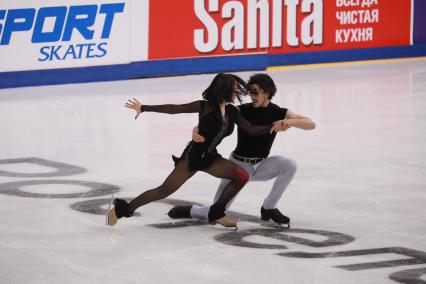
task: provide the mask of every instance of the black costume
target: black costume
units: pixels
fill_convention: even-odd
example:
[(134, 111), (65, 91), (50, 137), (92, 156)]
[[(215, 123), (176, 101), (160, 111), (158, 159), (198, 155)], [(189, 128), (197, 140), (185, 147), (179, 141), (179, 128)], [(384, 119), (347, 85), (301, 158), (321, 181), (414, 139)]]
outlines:
[[(269, 134), (269, 133), (260, 135), (252, 136), (248, 134), (242, 129), (238, 128), (238, 136), (237, 145), (233, 153), (239, 156), (250, 158), (267, 158), (269, 154), (276, 136), (276, 132)], [(253, 125), (265, 125), (270, 124), (276, 121), (285, 119), (288, 109), (280, 107), (271, 102), (265, 107), (254, 107), (252, 102), (239, 106), (242, 116), (246, 119)]]
[[(268, 158), (271, 148), (276, 136), (276, 133), (251, 136), (239, 127), (238, 130), (238, 142), (235, 150), (233, 151), (231, 160), (241, 161), (242, 168), (245, 168), (250, 175), (250, 180), (261, 180), (277, 178), (281, 181), (275, 181), (271, 192), (265, 200), (261, 209), (261, 217), (263, 221), (268, 221), (271, 219), (275, 222), (281, 224), (288, 224), (291, 220), (275, 208), (278, 201), (288, 184), (286, 181), (291, 180), (295, 172), (295, 168), (291, 164), (286, 162), (290, 159), (277, 159), (271, 157), (267, 164), (261, 162)], [(238, 106), (243, 117), (249, 121), (252, 125), (260, 125), (271, 124), (276, 121), (285, 119), (288, 110), (270, 102), (264, 107), (254, 107), (253, 103), (249, 103)], [(185, 218), (192, 218), (202, 220), (207, 219), (209, 214), (210, 206), (201, 206), (194, 205), (190, 206), (176, 206), (168, 212), (169, 217), (174, 219)], [(228, 181), (223, 179), (216, 194), (215, 200), (221, 196), (225, 187), (228, 185)], [(255, 172), (260, 169), (263, 172), (261, 179)], [(260, 163), (256, 169), (251, 165), (256, 165)], [(286, 169), (283, 173), (277, 169)], [(231, 200), (226, 206), (230, 205)], [(268, 209), (263, 208), (267, 205)]]
[(204, 100), (200, 100), (188, 104), (180, 105), (158, 105), (154, 106), (144, 105), (140, 108), (142, 112), (158, 112), (171, 114), (182, 113), (199, 113), (199, 134), (205, 138), (205, 142), (199, 143), (191, 141), (185, 149), (179, 158), (173, 156), (175, 163), (185, 159), (187, 163), (188, 170), (193, 171), (204, 170), (210, 166), (216, 158), (221, 157), (215, 148), (220, 144), (224, 137), (231, 135), (234, 129), (235, 122), (247, 135), (255, 135), (268, 134), (272, 125), (253, 126), (242, 116), (240, 111), (234, 106), (230, 104), (226, 105), (225, 110), (225, 116), (222, 117), (220, 106)]
[(220, 105), (203, 100), (181, 105), (158, 105), (154, 106), (146, 105), (141, 105), (141, 112), (156, 112), (172, 114), (183, 113), (199, 113), (199, 133), (205, 137), (205, 142), (201, 143), (190, 142), (179, 158), (173, 157), (175, 163), (175, 167), (173, 171), (159, 187), (148, 190), (144, 192), (128, 204), (123, 200), (116, 199), (116, 205), (115, 209), (117, 217), (130, 217), (137, 208), (156, 200), (162, 199), (173, 193), (198, 171), (201, 170), (214, 176), (230, 180), (230, 182), (224, 190), (221, 196), (210, 208), (208, 215), (209, 221), (213, 223), (217, 220), (225, 216), (225, 209), (226, 205), (239, 191), (249, 179), (248, 173), (238, 165), (226, 159), (223, 159), (217, 152), (216, 147), (220, 144), (224, 137), (229, 136), (233, 131), (235, 122), (243, 130), (252, 135), (258, 135), (268, 133), (272, 125), (253, 126), (246, 120), (242, 116), (240, 112), (235, 106), (228, 104), (225, 108), (225, 114), (222, 116)]

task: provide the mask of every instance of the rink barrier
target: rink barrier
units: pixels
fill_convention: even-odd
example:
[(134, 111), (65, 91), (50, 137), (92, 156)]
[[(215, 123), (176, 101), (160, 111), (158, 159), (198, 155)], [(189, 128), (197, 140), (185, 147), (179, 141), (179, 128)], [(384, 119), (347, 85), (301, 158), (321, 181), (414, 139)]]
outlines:
[(276, 66), (267, 67), (267, 71), (275, 71), (292, 70), (305, 69), (324, 68), (344, 66), (355, 65), (375, 64), (384, 63), (397, 63), (413, 61), (426, 60), (426, 55), (421, 57), (412, 57), (384, 59), (366, 60), (355, 61), (347, 62), (348, 61), (340, 62), (322, 63), (312, 64), (298, 65)]
[(254, 55), (224, 56), (212, 57), (158, 60), (134, 62), (127, 64), (85, 67), (28, 71), (6, 72), (0, 73), (0, 89), (5, 88), (46, 85), (95, 82), (134, 79), (156, 77), (222, 72), (223, 71), (232, 72), (254, 70), (265, 70), (267, 67), (267, 54), (256, 54)]
[(289, 54), (272, 54), (268, 55), (268, 63), (269, 67), (278, 66), (312, 64), (342, 62), (366, 60), (389, 59), (415, 57), (421, 57), (426, 55), (426, 44), (421, 45), (389, 47), (356, 49), (350, 50), (344, 50), (322, 51), (305, 53)]
[(157, 77), (223, 72), (252, 71), (266, 71), (268, 67), (339, 62), (397, 58), (421, 57), (426, 55), (426, 43), (412, 46), (405, 46), (325, 51), (282, 54), (259, 54), (189, 58), (133, 62), (128, 64), (123, 64), (86, 67), (25, 71), (5, 72), (0, 72), (0, 89), (5, 88), (76, 83), (83, 83)]

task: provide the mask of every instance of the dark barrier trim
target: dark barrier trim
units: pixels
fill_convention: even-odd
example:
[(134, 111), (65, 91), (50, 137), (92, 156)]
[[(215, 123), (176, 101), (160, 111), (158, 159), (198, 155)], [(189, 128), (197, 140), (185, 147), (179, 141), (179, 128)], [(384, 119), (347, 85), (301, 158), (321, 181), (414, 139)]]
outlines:
[(268, 57), (268, 67), (277, 66), (297, 65), (306, 64), (317, 64), (322, 63), (343, 62), (352, 61), (369, 60), (416, 57), (426, 56), (426, 44), (411, 46), (403, 46), (359, 49), (339, 50), (311, 52), (287, 54), (270, 54)]

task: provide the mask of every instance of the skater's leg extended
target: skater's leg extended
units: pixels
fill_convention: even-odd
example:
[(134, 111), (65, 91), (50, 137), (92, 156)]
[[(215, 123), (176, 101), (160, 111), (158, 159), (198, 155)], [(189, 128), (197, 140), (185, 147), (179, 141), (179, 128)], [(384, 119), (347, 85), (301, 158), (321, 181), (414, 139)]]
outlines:
[(166, 179), (163, 184), (156, 188), (148, 190), (138, 196), (129, 203), (129, 209), (132, 213), (138, 208), (151, 202), (158, 200), (163, 199), (167, 197), (176, 191), (191, 177), (196, 173), (188, 170), (186, 166), (186, 160), (181, 160), (176, 166), (169, 176)]
[(131, 217), (136, 209), (151, 202), (165, 198), (173, 193), (177, 190), (191, 177), (196, 173), (188, 170), (186, 166), (186, 160), (181, 160), (176, 166), (170, 175), (166, 179), (163, 184), (156, 188), (148, 190), (138, 196), (129, 203), (124, 200), (120, 199), (115, 199), (114, 202), (115, 207), (108, 212), (108, 225), (114, 225), (120, 217)]

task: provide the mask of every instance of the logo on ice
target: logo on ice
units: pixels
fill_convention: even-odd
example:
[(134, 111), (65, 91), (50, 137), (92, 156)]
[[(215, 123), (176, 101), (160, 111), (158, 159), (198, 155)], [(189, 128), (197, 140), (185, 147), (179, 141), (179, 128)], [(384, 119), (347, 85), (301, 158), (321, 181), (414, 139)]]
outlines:
[[(84, 43), (64, 45), (47, 45), (40, 48), (40, 54), (39, 61), (46, 61), (102, 57), (107, 54), (107, 42), (98, 40), (105, 40), (110, 37), (111, 31), (116, 15), (123, 12), (125, 3), (115, 3), (111, 4), (63, 6), (43, 7), (38, 9), (32, 8), (0, 10), (0, 45), (9, 45), (13, 39), (13, 34), (32, 31), (31, 40), (32, 44), (43, 43), (70, 42), (76, 33), (86, 41)], [(95, 25), (98, 15), (103, 15), (104, 21), (99, 25)], [(95, 39), (95, 35), (99, 42), (87, 42)]]

